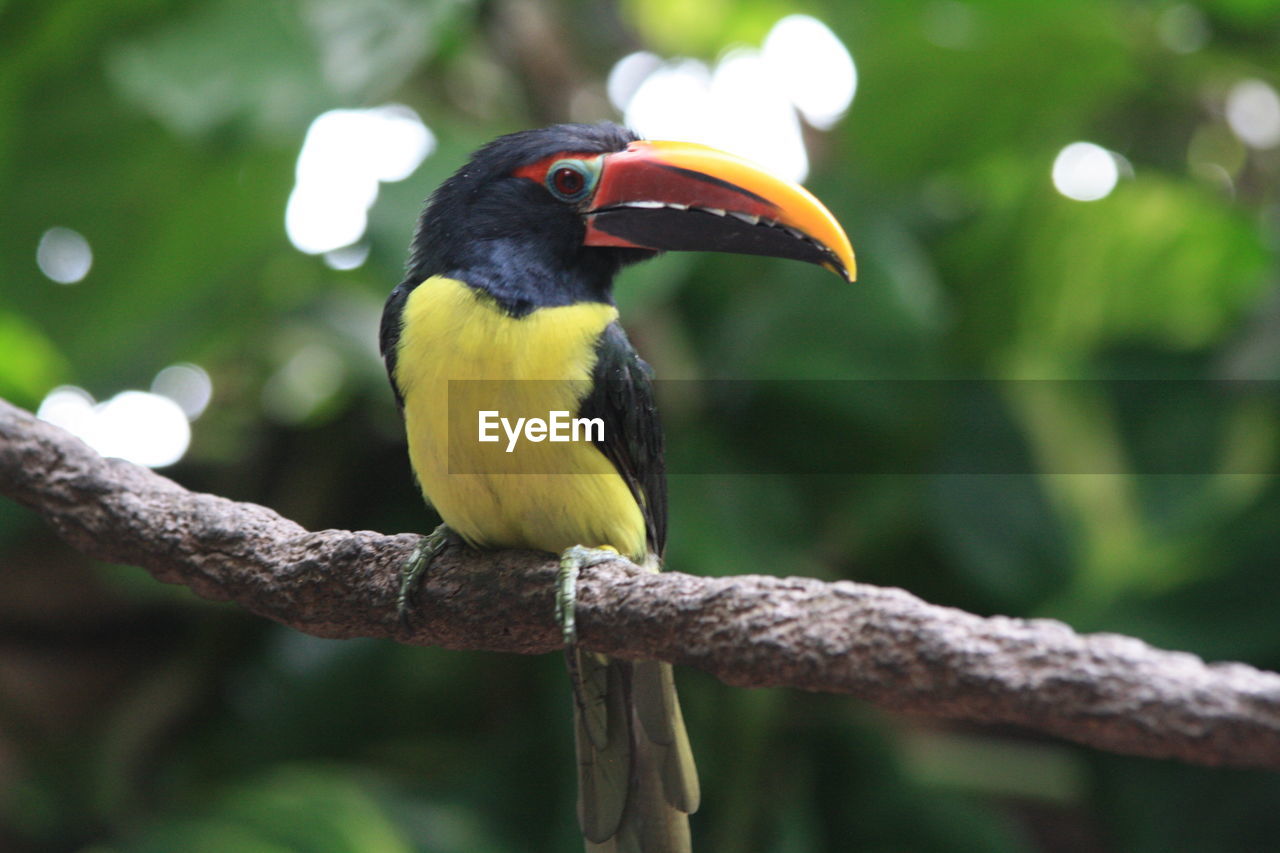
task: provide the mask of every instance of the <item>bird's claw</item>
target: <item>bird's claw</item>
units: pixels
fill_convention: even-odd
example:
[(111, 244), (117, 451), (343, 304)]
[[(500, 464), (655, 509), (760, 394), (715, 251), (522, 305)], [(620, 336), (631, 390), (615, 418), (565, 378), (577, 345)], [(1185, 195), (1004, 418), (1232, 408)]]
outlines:
[(397, 613), (401, 628), (407, 630), (411, 628), (411, 599), (417, 591), (428, 568), (447, 544), (452, 532), (446, 524), (441, 524), (431, 533), (421, 539), (402, 569), (397, 599)]
[(557, 577), (558, 583), (555, 610), (557, 621), (561, 628), (565, 646), (570, 649), (576, 644), (577, 636), (575, 615), (577, 592), (577, 583), (581, 570), (618, 558), (618, 551), (612, 547), (588, 548), (578, 544), (565, 550), (561, 555)]

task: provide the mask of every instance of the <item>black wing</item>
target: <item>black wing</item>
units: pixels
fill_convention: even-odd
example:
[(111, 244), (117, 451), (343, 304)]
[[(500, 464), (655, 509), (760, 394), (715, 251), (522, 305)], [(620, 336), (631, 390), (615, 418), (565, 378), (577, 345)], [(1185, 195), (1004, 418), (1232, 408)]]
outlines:
[(398, 409), (403, 413), (404, 399), (396, 380), (397, 352), (403, 324), (403, 311), (409, 295), (415, 285), (406, 280), (393, 290), (385, 303), (380, 325), (379, 344)]
[(665, 548), (667, 519), (667, 498), (665, 474), (663, 434), (653, 392), (651, 368), (637, 354), (620, 325), (615, 321), (605, 329), (596, 345), (597, 358), (592, 377), (592, 389), (580, 406), (579, 417), (601, 418), (604, 424), (603, 439), (594, 443), (612, 463), (629, 487), (644, 514), (649, 549), (661, 558)]

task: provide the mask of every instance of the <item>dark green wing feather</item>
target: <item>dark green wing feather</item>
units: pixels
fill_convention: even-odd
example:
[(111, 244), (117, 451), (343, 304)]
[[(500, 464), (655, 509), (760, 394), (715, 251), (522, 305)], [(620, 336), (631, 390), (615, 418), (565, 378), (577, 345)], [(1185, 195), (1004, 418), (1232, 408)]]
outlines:
[(615, 321), (604, 330), (596, 346), (597, 361), (592, 376), (592, 389), (581, 403), (579, 417), (603, 419), (603, 440), (595, 443), (625, 480), (640, 506), (646, 522), (648, 546), (660, 559), (665, 549), (667, 518), (667, 499), (664, 460), (664, 440), (653, 391), (652, 370), (637, 354), (620, 325)]

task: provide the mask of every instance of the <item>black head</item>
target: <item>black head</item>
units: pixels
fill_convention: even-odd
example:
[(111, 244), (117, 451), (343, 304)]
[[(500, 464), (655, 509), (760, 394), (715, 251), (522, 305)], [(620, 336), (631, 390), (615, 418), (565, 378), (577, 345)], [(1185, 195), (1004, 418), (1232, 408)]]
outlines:
[(456, 278), (491, 297), (512, 316), (523, 316), (538, 308), (592, 301), (610, 303), (613, 277), (623, 265), (668, 250), (716, 251), (790, 258), (818, 264), (852, 282), (856, 270), (852, 246), (833, 215), (806, 190), (734, 155), (693, 143), (640, 141), (633, 132), (613, 124), (561, 125), (503, 136), (477, 151), (466, 165), (439, 187), (427, 204), (416, 230), (406, 279), (392, 292), (383, 315), (382, 348), (392, 369), (402, 310), (411, 290), (435, 274)]
[(585, 228), (580, 207), (555, 196), (542, 182), (517, 175), (518, 171), (563, 153), (594, 155), (620, 151), (638, 138), (632, 131), (612, 123), (567, 124), (503, 135), (475, 152), (468, 162), (434, 192), (420, 217), (412, 246), (405, 285), (411, 288), (433, 275), (451, 275), (491, 294), (511, 313), (521, 314), (538, 307), (589, 300), (610, 301), (611, 280), (622, 265), (655, 254), (649, 250), (584, 245)]

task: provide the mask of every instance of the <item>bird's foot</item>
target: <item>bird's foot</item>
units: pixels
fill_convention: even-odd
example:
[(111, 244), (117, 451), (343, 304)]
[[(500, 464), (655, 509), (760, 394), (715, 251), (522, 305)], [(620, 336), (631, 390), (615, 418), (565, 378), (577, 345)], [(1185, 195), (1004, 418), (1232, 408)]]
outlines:
[(619, 552), (610, 546), (603, 546), (599, 548), (588, 548), (578, 544), (565, 550), (561, 555), (557, 579), (558, 583), (555, 610), (557, 621), (561, 628), (565, 646), (571, 648), (576, 644), (577, 636), (575, 614), (578, 578), (581, 570), (619, 558)]
[(575, 615), (578, 576), (583, 569), (618, 558), (619, 552), (610, 546), (592, 549), (576, 544), (562, 553), (559, 565), (555, 613), (564, 639), (566, 662), (575, 701), (584, 723), (596, 742), (605, 743), (603, 723), (597, 720), (598, 703), (588, 701), (587, 696), (600, 696), (607, 687), (604, 683), (583, 684), (584, 670), (598, 679), (605, 677), (606, 668), (602, 666), (584, 666), (579, 656)]
[(424, 576), (433, 561), (445, 547), (453, 533), (447, 525), (441, 524), (431, 533), (421, 539), (401, 571), (400, 584), (397, 597), (397, 611), (400, 624), (403, 629), (411, 628), (410, 620), (411, 612), (410, 601), (421, 585)]

